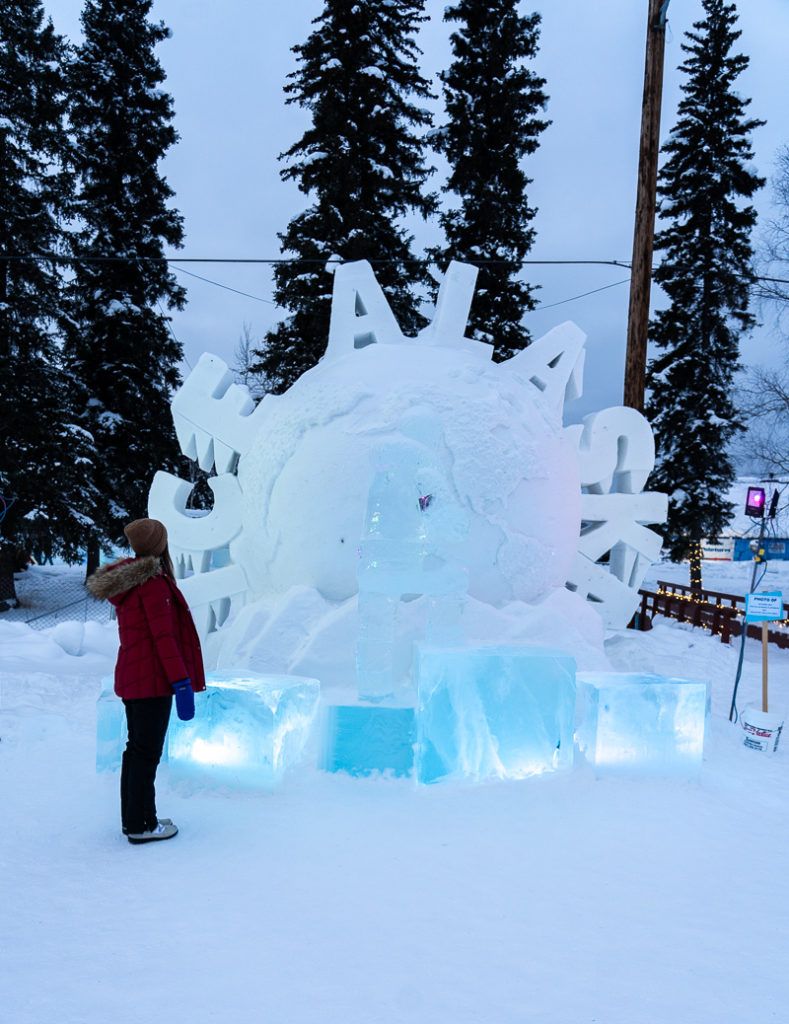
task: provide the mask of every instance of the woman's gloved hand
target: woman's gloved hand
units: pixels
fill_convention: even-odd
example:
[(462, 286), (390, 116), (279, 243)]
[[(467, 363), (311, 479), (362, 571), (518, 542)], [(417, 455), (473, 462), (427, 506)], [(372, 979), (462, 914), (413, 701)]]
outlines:
[(186, 721), (193, 719), (195, 712), (194, 694), (189, 677), (171, 684), (175, 698), (177, 715), (179, 719)]

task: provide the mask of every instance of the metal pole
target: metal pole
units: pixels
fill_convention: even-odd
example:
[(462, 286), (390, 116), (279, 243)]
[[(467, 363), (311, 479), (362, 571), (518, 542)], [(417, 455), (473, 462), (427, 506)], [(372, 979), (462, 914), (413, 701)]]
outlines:
[(624, 404), (643, 412), (647, 353), (647, 343), (656, 199), (657, 173), (663, 78), (666, 15), (669, 0), (649, 0), (643, 98), (633, 250), (628, 319), (624, 387)]

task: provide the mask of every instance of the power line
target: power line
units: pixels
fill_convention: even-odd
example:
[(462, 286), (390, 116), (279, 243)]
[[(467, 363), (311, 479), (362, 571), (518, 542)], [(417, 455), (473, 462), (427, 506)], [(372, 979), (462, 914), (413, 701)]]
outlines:
[(548, 309), (571, 302), (584, 297), (598, 293), (625, 283), (629, 283), (630, 277), (583, 293), (549, 304), (541, 304), (536, 307), (531, 312), (535, 312), (539, 310)]
[[(553, 308), (609, 289), (628, 282), (630, 277), (619, 281), (575, 295), (559, 301), (547, 304), (540, 304), (529, 312), (535, 312), (539, 310)], [(236, 289), (221, 283), (186, 270), (173, 264), (174, 269), (197, 279), (215, 286), (252, 299), (272, 305), (277, 305), (273, 301)]]
[(175, 264), (172, 264), (173, 269), (180, 272), (197, 279), (236, 294), (250, 298), (257, 301), (272, 305), (277, 305), (272, 301), (234, 288), (184, 269)]
[[(334, 263), (340, 264), (347, 261), (328, 258), (240, 258), (163, 256), (159, 257), (129, 256), (86, 256), (78, 257), (56, 254), (0, 254), (0, 261), (47, 261), (61, 263), (148, 262), (173, 264), (175, 269), (181, 269), (184, 274), (190, 272), (176, 266), (177, 263), (202, 263), (252, 265), (300, 264), (325, 266)], [(522, 266), (611, 266), (632, 269), (631, 260), (555, 259), (548, 260), (536, 259), (511, 260), (479, 258), (468, 261), (477, 266), (495, 265)], [(429, 259), (385, 259), (367, 258), (367, 262), (374, 265), (432, 266), (436, 261)], [(789, 285), (789, 279), (762, 275), (739, 275), (755, 281)], [(240, 294), (265, 302), (271, 301), (241, 291)], [(207, 279), (202, 279), (222, 287), (230, 288)], [(659, 266), (653, 268), (653, 274), (657, 270)]]
[(187, 365), (190, 371), (194, 369), (186, 354), (185, 346), (179, 342), (172, 326), (171, 319), (165, 312), (160, 301), (156, 300), (163, 318), (167, 324), (172, 337), (181, 350), (183, 358)]
[[(157, 263), (199, 263), (265, 265), (289, 264), (324, 265), (335, 263), (339, 264), (346, 261), (338, 259), (322, 258), (219, 258), (167, 256), (156, 257), (112, 255), (108, 256), (85, 256), (75, 257), (57, 254), (0, 254), (0, 261), (46, 261), (62, 263), (148, 262)], [(619, 260), (535, 260), (531, 259), (517, 260), (480, 258), (472, 261), (473, 265), (505, 265), (514, 266), (537, 265), (609, 265), (630, 269), (630, 262)], [(377, 265), (415, 265), (428, 266), (433, 265), (435, 261), (427, 258), (415, 259), (386, 259), (368, 258), (367, 262)]]

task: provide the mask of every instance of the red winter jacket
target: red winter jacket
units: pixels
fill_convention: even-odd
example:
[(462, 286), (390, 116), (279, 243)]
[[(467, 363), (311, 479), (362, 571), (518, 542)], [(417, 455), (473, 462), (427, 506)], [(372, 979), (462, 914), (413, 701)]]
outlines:
[(172, 683), (189, 677), (195, 691), (205, 690), (205, 680), (200, 643), (187, 603), (173, 579), (163, 572), (158, 556), (145, 556), (121, 561), (100, 567), (88, 580), (87, 587), (95, 597), (109, 600), (116, 608), (120, 639), (120, 647), (115, 672), (115, 692), (120, 698), (133, 699), (172, 695)]

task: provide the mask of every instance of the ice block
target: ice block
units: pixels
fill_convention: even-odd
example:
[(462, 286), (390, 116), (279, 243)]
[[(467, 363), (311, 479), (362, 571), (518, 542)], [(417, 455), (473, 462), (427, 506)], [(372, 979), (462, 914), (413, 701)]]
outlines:
[(113, 692), (113, 678), (107, 677), (102, 680), (102, 689), (96, 704), (97, 718), (96, 743), (96, 768), (97, 772), (118, 770), (121, 764), (121, 758), (127, 742), (127, 730), (124, 704)]
[(696, 776), (701, 769), (705, 734), (705, 723), (709, 684), (705, 681), (673, 678), (650, 674), (628, 673), (580, 673), (578, 677), (578, 726), (576, 735), (579, 747), (598, 774), (622, 772), (638, 774)]
[(208, 673), (206, 691), (195, 695), (195, 718), (184, 723), (173, 716), (168, 733), (168, 747), (171, 776), (193, 778), (208, 784), (244, 788), (271, 787), (279, 781), (286, 770), (301, 759), (318, 707), (320, 688), (318, 680), (303, 677), (227, 671)]
[(341, 705), (327, 707), (323, 746), (322, 763), (324, 770), (335, 772), (342, 771), (355, 776), (366, 776), (378, 772), (395, 776), (407, 776), (412, 773), (414, 762), (414, 744), (416, 736), (414, 709), (410, 707), (399, 707), (360, 705)]
[(445, 647), (421, 645), (417, 648), (415, 674), (418, 686), (416, 768), (417, 780), (428, 784), (451, 776), (478, 781), (491, 777), (514, 779), (572, 768), (575, 697), (575, 660), (563, 651), (533, 646)]

